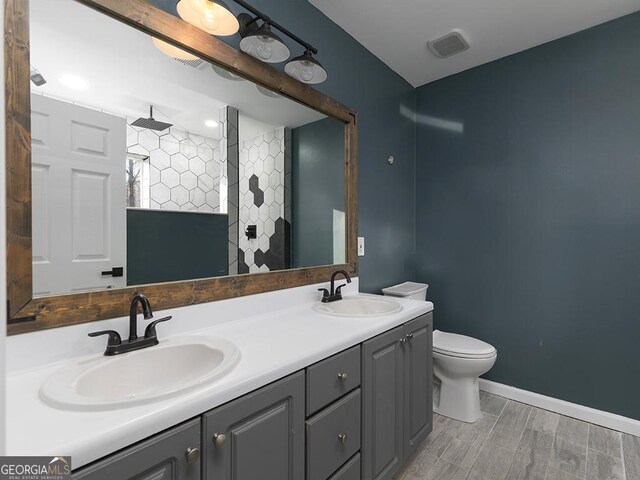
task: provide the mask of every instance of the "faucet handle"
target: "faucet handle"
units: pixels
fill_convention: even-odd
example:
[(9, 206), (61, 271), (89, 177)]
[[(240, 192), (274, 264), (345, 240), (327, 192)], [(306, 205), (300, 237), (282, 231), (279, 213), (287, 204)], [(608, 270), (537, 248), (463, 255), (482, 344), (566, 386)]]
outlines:
[(172, 319), (172, 316), (167, 316), (152, 322), (146, 327), (145, 332), (145, 338), (148, 338), (157, 337), (156, 329), (156, 325), (159, 323), (168, 321)]
[(88, 334), (89, 337), (97, 337), (103, 335), (109, 335), (108, 342), (107, 346), (116, 346), (121, 344), (121, 338), (118, 332), (111, 330), (101, 331), (93, 332)]
[(341, 295), (341, 288), (345, 287), (346, 285), (347, 284), (343, 284), (339, 285), (336, 289), (335, 292), (336, 295)]
[(323, 292), (322, 300), (323, 302), (327, 300), (329, 300), (328, 299), (330, 295), (329, 290), (325, 288), (318, 288), (318, 291)]

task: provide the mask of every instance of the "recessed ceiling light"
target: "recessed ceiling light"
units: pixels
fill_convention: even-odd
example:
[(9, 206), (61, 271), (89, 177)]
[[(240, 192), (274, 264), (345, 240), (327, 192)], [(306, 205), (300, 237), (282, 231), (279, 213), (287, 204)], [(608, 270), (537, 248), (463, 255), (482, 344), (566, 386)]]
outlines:
[(59, 78), (60, 83), (66, 87), (74, 90), (83, 91), (89, 89), (89, 83), (83, 78), (79, 76), (71, 74), (65, 74)]
[(204, 125), (210, 128), (214, 128), (218, 127), (218, 122), (214, 120), (206, 120)]

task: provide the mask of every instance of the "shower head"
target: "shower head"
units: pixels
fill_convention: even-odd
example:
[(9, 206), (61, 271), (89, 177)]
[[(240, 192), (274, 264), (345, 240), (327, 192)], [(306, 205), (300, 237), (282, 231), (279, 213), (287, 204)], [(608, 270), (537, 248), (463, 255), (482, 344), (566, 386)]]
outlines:
[(162, 131), (172, 126), (173, 124), (157, 121), (153, 117), (153, 106), (150, 106), (150, 114), (149, 118), (139, 118), (132, 123), (131, 126), (155, 130), (158, 131)]

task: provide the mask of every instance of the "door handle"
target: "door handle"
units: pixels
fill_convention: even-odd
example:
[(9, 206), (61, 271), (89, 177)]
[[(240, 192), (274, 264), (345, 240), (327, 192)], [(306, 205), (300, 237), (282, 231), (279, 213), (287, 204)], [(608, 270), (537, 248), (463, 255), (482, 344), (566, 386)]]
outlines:
[(113, 267), (112, 270), (108, 271), (102, 271), (101, 274), (102, 276), (123, 277), (124, 273), (124, 268), (122, 267)]

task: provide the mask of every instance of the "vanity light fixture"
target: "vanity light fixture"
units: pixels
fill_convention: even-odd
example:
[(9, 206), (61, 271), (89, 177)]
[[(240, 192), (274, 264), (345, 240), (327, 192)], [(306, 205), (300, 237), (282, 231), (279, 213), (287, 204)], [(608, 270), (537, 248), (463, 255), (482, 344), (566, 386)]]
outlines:
[(210, 64), (213, 71), (221, 77), (228, 80), (235, 81), (242, 81), (245, 79), (244, 78), (221, 67), (219, 67), (213, 64)]
[[(242, 13), (236, 17), (222, 0), (178, 0), (176, 8), (180, 17), (187, 22), (210, 34), (218, 36), (227, 36), (239, 32), (241, 36), (240, 50), (266, 63), (278, 63), (286, 61), (290, 55), (290, 49), (277, 34), (273, 32), (272, 27), (304, 47), (304, 53), (285, 64), (285, 72), (290, 76), (304, 83), (317, 84), (324, 82), (327, 78), (327, 70), (312, 56), (318, 53), (317, 49), (243, 0), (232, 0), (252, 14)], [(154, 38), (154, 44), (162, 51), (176, 58), (193, 61), (196, 57), (170, 44)], [(226, 78), (231, 74), (223, 75), (214, 67), (215, 71)]]
[(290, 55), (290, 51), (279, 36), (272, 32), (269, 23), (265, 22), (256, 30), (251, 31), (244, 36), (240, 42), (240, 46), (241, 50), (255, 57), (264, 62), (271, 63), (279, 63), (288, 59)]
[(152, 41), (156, 47), (164, 53), (174, 58), (182, 60), (190, 61), (197, 60), (198, 57), (175, 46), (169, 43), (154, 37), (152, 37)]
[(281, 98), (281, 95), (276, 92), (266, 88), (260, 85), (256, 84), (256, 87), (259, 92), (268, 97), (273, 98)]
[(323, 82), (327, 79), (328, 75), (323, 66), (313, 57), (313, 53), (311, 50), (307, 49), (304, 54), (294, 58), (285, 64), (285, 73), (294, 78), (304, 83), (311, 84), (318, 84)]
[[(304, 54), (289, 61), (285, 66), (285, 72), (292, 77), (304, 83), (311, 84), (323, 83), (328, 77), (326, 70), (313, 56), (318, 54), (317, 49), (269, 17), (242, 0), (232, 0), (237, 4), (249, 11), (252, 15), (243, 13), (238, 16), (239, 25), (239, 32), (242, 38), (240, 45), (241, 50), (267, 63), (276, 63), (287, 60), (290, 53), (289, 49), (271, 29), (274, 28), (305, 48)], [(263, 24), (258, 26), (259, 20)]]
[(218, 36), (226, 36), (235, 34), (239, 28), (239, 23), (237, 19), (226, 4), (221, 0), (179, 0), (176, 6), (179, 16), (185, 21), (210, 34)]

